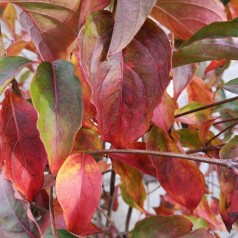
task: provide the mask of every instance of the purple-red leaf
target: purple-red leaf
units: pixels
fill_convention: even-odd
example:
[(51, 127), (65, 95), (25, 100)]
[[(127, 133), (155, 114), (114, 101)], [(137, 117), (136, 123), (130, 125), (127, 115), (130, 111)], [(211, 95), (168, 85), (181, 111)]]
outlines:
[[(107, 47), (110, 36), (113, 23), (112, 14), (103, 12), (90, 19), (82, 36), (81, 40), (87, 37), (89, 45), (94, 47), (93, 51), (87, 51), (85, 56), (82, 57), (88, 72), (91, 74), (93, 87), (93, 101), (97, 109), (97, 118), (99, 129), (103, 140), (111, 142), (116, 147), (124, 147), (130, 142), (135, 140), (146, 132), (149, 128), (153, 110), (161, 100), (162, 95), (169, 82), (169, 77), (171, 65), (171, 47), (167, 36), (152, 20), (147, 20), (142, 28), (132, 41), (122, 52), (113, 55), (106, 60), (100, 63), (101, 58), (97, 55), (101, 55)], [(92, 34), (91, 27), (98, 27), (96, 33)], [(106, 23), (101, 26), (102, 19), (106, 14)], [(99, 41), (98, 33), (102, 36)], [(92, 71), (96, 68), (96, 72)], [(90, 66), (90, 59), (92, 62)]]
[(16, 199), (14, 190), (11, 183), (3, 178), (2, 173), (0, 176), (0, 199), (1, 203), (0, 208), (0, 229), (1, 237), (4, 238), (12, 237), (23, 238), (29, 237), (32, 238), (37, 238), (42, 237), (38, 226), (31, 213), (30, 209), (30, 205), (27, 201), (21, 200)]
[(179, 38), (185, 40), (189, 38), (201, 28), (214, 22), (219, 21), (226, 21), (226, 13), (225, 9), (223, 5), (220, 1), (214, 0), (185, 0), (158, 0), (156, 4), (151, 13), (152, 18), (153, 17), (169, 29), (174, 33), (176, 38)]
[[(205, 189), (205, 183), (203, 175), (198, 168), (193, 162), (189, 161), (172, 158), (161, 157), (151, 156), (154, 166), (156, 167), (157, 177), (161, 185), (172, 198), (177, 202), (184, 206), (191, 211), (196, 208), (200, 201), (204, 193)], [(166, 152), (167, 151), (171, 152), (182, 153), (179, 144), (176, 143), (176, 138), (173, 139), (168, 135), (158, 128), (154, 127), (149, 134), (147, 145), (147, 149), (157, 150)]]
[(174, 97), (175, 101), (176, 101), (181, 93), (186, 87), (190, 82), (195, 75), (195, 74), (197, 70), (197, 64), (189, 64), (191, 65), (187, 65), (179, 67), (173, 69), (173, 79)]
[(146, 20), (152, 8), (155, 4), (157, 0), (135, 0), (137, 1), (131, 0), (118, 0), (117, 3), (115, 18), (115, 24), (109, 50), (109, 55), (113, 54), (118, 53), (122, 50), (129, 44), (140, 29)]
[(83, 154), (74, 154), (69, 156), (60, 169), (57, 176), (56, 181), (56, 191), (57, 197), (61, 206), (63, 210), (64, 217), (67, 225), (68, 230), (74, 233), (79, 235), (88, 227), (91, 220), (96, 210), (100, 200), (102, 188), (102, 176), (99, 168), (96, 162), (91, 155)]
[[(237, 203), (238, 195), (238, 175), (234, 173), (229, 169), (222, 167), (221, 170), (221, 180), (220, 201), (220, 213), (228, 231), (232, 230), (232, 224), (236, 221), (238, 220), (238, 207)], [(225, 146), (224, 145), (220, 151), (220, 158), (223, 159), (234, 159), (238, 154), (238, 136), (234, 136), (232, 140), (230, 140)]]
[(1, 116), (1, 140), (0, 151), (1, 149), (0, 160), (6, 160), (6, 177), (13, 182), (14, 186), (24, 195), (27, 200), (32, 200), (41, 188), (44, 176), (44, 170), (46, 165), (47, 159), (46, 153), (43, 145), (40, 139), (39, 133), (36, 126), (37, 114), (33, 106), (24, 99), (8, 90), (2, 105)]

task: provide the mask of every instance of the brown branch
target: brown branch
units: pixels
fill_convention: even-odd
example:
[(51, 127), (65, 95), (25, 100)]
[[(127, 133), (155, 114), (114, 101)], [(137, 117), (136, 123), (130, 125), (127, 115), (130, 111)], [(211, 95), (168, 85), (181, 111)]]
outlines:
[(224, 160), (213, 158), (207, 158), (185, 154), (181, 154), (169, 152), (165, 152), (148, 150), (128, 149), (103, 149), (105, 150), (91, 151), (84, 152), (92, 155), (103, 154), (121, 153), (134, 154), (141, 154), (148, 155), (161, 156), (169, 158), (174, 158), (188, 160), (199, 162), (201, 162), (218, 165), (218, 166), (222, 166), (228, 168), (238, 168), (238, 162), (234, 161), (231, 159)]
[(132, 212), (133, 208), (130, 206), (129, 206), (126, 219), (125, 230), (127, 234), (129, 232), (129, 228)]
[(238, 96), (228, 99), (224, 100), (211, 104), (197, 108), (189, 111), (185, 112), (175, 115), (175, 119), (176, 118), (189, 114), (200, 111), (211, 108), (227, 103), (237, 100), (238, 100)]
[(208, 146), (196, 149), (192, 149), (185, 152), (188, 154), (192, 154), (200, 152), (205, 152), (203, 153), (216, 150), (220, 150), (225, 144), (220, 144), (222, 145), (214, 146)]
[(52, 230), (53, 236), (54, 238), (58, 238), (58, 235), (56, 226), (55, 222), (54, 209), (53, 211), (54, 206), (53, 191), (53, 187), (52, 185), (50, 189), (49, 202), (49, 206), (50, 218)]
[(234, 117), (236, 118), (232, 118), (224, 120), (223, 120), (213, 123), (213, 126), (224, 123), (229, 122), (237, 121), (238, 119), (238, 117)]
[(123, 237), (118, 229), (113, 222), (107, 215), (103, 209), (99, 206), (98, 205), (98, 210), (101, 212), (108, 222), (115, 230), (117, 233), (119, 238), (123, 238)]
[(206, 145), (210, 144), (211, 142), (222, 134), (230, 129), (231, 129), (237, 125), (238, 123), (235, 123), (227, 127), (223, 130), (221, 131), (206, 142)]

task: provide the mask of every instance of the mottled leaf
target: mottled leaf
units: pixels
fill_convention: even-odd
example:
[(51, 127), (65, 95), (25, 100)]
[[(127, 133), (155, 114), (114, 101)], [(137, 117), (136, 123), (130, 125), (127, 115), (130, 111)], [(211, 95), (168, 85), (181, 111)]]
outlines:
[(16, 75), (26, 66), (31, 63), (33, 62), (25, 58), (18, 56), (20, 57), (10, 57), (0, 58), (0, 86), (9, 84)]
[(116, 173), (121, 176), (121, 181), (120, 188), (123, 200), (131, 207), (137, 208), (139, 210), (143, 212), (144, 212), (144, 204), (146, 197), (146, 192), (142, 182), (142, 174), (137, 170), (133, 168), (126, 165), (119, 161), (113, 161), (114, 168)]
[(176, 38), (179, 38), (185, 40), (189, 38), (201, 28), (214, 22), (219, 21), (226, 21), (226, 13), (225, 9), (223, 5), (220, 1), (214, 0), (185, 0), (175, 0), (177, 1), (169, 0), (158, 0), (156, 4), (151, 13), (152, 18), (153, 17), (165, 26), (172, 32), (174, 33)]
[[(147, 20), (142, 28), (130, 44), (123, 51), (108, 58), (108, 60), (98, 64), (99, 68), (93, 79), (93, 101), (97, 109), (97, 119), (100, 133), (103, 139), (112, 143), (116, 147), (124, 147), (130, 142), (135, 140), (145, 133), (149, 128), (153, 110), (160, 101), (163, 93), (169, 82), (171, 47), (168, 39), (164, 32), (157, 27), (151, 20)], [(102, 13), (99, 17), (91, 19), (94, 26), (100, 23), (100, 18), (106, 14)], [(98, 47), (102, 51), (104, 47), (104, 38), (108, 35), (104, 35)], [(110, 26), (106, 34), (110, 34)], [(94, 36), (92, 36), (92, 42), (94, 42)], [(99, 51), (96, 50), (96, 57)], [(87, 24), (91, 25), (89, 21)], [(97, 22), (93, 21), (97, 19)]]
[(0, 160), (5, 161), (6, 165), (6, 177), (13, 182), (14, 186), (24, 195), (27, 200), (32, 200), (40, 190), (43, 182), (44, 174), (44, 170), (47, 162), (47, 158), (45, 150), (40, 138), (36, 125), (37, 118), (37, 114), (33, 106), (24, 99), (8, 90), (2, 104), (1, 117), (1, 123), (0, 143)]
[[(233, 171), (222, 166), (221, 171), (221, 180), (220, 201), (220, 213), (228, 231), (232, 230), (232, 224), (236, 221), (238, 220), (238, 208), (237, 204), (238, 194), (238, 175), (232, 172)], [(224, 145), (220, 151), (220, 158), (223, 159), (234, 159), (238, 154), (238, 136), (234, 136), (232, 140), (230, 140), (225, 146)]]
[(179, 215), (175, 215), (173, 216), (169, 216), (165, 217), (159, 216), (153, 216), (146, 218), (141, 221), (137, 223), (135, 227), (131, 233), (130, 238), (177, 238), (183, 236), (187, 234), (191, 231), (192, 227), (192, 223), (184, 217)]
[(109, 50), (109, 54), (113, 54), (118, 53), (123, 49), (129, 44), (140, 29), (146, 20), (152, 8), (155, 4), (157, 0), (146, 0), (148, 1), (140, 0), (118, 0), (117, 3), (115, 18), (115, 24)]
[(15, 26), (16, 14), (17, 16), (16, 11), (14, 7), (11, 3), (9, 3), (4, 10), (2, 16), (3, 21), (6, 23), (10, 30), (11, 31), (12, 31), (11, 33), (15, 34)]
[(39, 118), (37, 124), (41, 138), (45, 146), (48, 157), (51, 173), (56, 174), (58, 170), (71, 151), (74, 143), (75, 136), (81, 125), (83, 108), (81, 94), (81, 87), (78, 79), (74, 74), (74, 70), (73, 65), (65, 61), (58, 60), (51, 63), (43, 62), (39, 66), (30, 87), (30, 91), (32, 98), (34, 107), (36, 108), (39, 114)]
[(57, 176), (56, 181), (56, 191), (57, 197), (62, 208), (67, 227), (68, 230), (76, 234), (80, 235), (83, 230), (87, 228), (96, 210), (100, 200), (102, 188), (102, 176), (99, 168), (96, 162), (91, 155), (81, 154), (74, 154), (69, 156), (60, 169)]
[[(204, 193), (205, 189), (205, 184), (203, 175), (198, 168), (193, 162), (185, 160), (181, 160), (176, 158), (170, 158), (162, 157), (150, 156), (156, 169), (157, 177), (161, 185), (172, 198), (177, 202), (186, 207), (190, 211), (196, 208), (200, 201)], [(176, 138), (172, 139), (170, 136), (162, 132), (158, 127), (153, 127), (149, 134), (147, 145), (147, 149), (162, 151), (167, 151), (171, 152), (182, 153), (180, 146), (176, 141)]]
[(154, 110), (153, 113), (152, 122), (159, 127), (165, 131), (169, 131), (172, 126), (173, 126), (175, 118), (174, 117), (174, 113), (176, 109), (176, 105), (177, 106), (173, 99), (165, 92), (163, 95), (161, 102)]
[(223, 87), (224, 89), (233, 93), (238, 94), (238, 78), (236, 78), (234, 79), (229, 81), (223, 85)]
[(197, 70), (197, 64), (191, 64), (183, 66), (174, 68), (173, 71), (173, 83), (174, 95), (174, 99), (177, 100), (182, 91), (183, 91), (190, 82), (195, 75), (195, 74)]
[(0, 210), (0, 227), (1, 237), (6, 238), (10, 237), (25, 238), (37, 238), (41, 237), (40, 231), (30, 211), (30, 204), (25, 201), (16, 199), (14, 190), (11, 183), (3, 178), (2, 173), (0, 176), (0, 199), (1, 203)]

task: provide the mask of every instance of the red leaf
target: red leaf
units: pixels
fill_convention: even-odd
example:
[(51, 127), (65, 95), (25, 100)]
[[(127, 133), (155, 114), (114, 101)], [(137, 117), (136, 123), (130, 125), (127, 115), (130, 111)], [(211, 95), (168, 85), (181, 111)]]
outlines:
[(225, 9), (223, 5), (220, 1), (214, 0), (185, 0), (175, 0), (177, 1), (169, 0), (158, 0), (156, 4), (151, 13), (152, 17), (153, 17), (169, 29), (175, 34), (175, 37), (185, 40), (189, 38), (201, 28), (212, 23), (216, 21), (226, 21), (226, 13)]
[[(220, 201), (220, 213), (228, 231), (232, 230), (232, 225), (234, 222), (238, 220), (238, 208), (237, 204), (238, 196), (238, 175), (234, 173), (229, 169), (222, 167), (221, 170), (221, 180)], [(225, 146), (224, 145), (220, 151), (220, 158), (223, 159), (233, 159), (237, 157), (238, 151), (238, 136), (234, 136), (232, 140), (230, 140)]]
[(165, 131), (169, 131), (172, 126), (173, 126), (175, 118), (174, 117), (174, 113), (176, 109), (176, 105), (177, 106), (173, 99), (165, 92), (162, 98), (162, 100), (160, 104), (154, 109), (153, 113), (152, 122), (156, 123), (154, 124), (156, 125)]
[[(124, 147), (130, 142), (135, 140), (146, 132), (149, 128), (153, 110), (160, 101), (163, 93), (169, 82), (169, 76), (171, 65), (171, 47), (167, 35), (150, 20), (147, 21), (131, 43), (122, 52), (115, 54), (106, 61), (98, 63), (97, 58), (107, 46), (107, 42), (110, 37), (113, 20), (111, 14), (107, 14), (103, 12), (93, 18), (87, 24), (88, 26), (83, 35), (91, 34), (91, 27), (99, 26), (98, 32), (107, 32), (101, 37), (101, 41), (95, 40), (94, 34), (89, 38), (89, 42), (98, 44), (94, 52), (88, 52), (86, 61), (93, 58), (94, 66), (99, 69), (95, 75), (89, 70), (93, 76), (92, 80), (93, 84), (93, 101), (97, 109), (97, 119), (100, 132), (103, 140), (111, 142), (116, 147)], [(110, 15), (107, 20), (108, 22), (107, 26), (99, 24), (104, 16), (104, 15)], [(103, 26), (103, 31), (99, 29)], [(86, 67), (89, 65), (85, 62)]]
[(140, 0), (136, 1), (132, 0), (119, 0), (117, 3), (115, 18), (115, 24), (109, 50), (109, 54), (113, 54), (118, 53), (126, 47), (130, 43), (141, 27), (144, 23), (156, 1), (157, 0), (146, 0), (148, 1)]
[(57, 197), (62, 208), (67, 227), (70, 231), (76, 234), (81, 234), (88, 226), (97, 208), (101, 196), (102, 186), (102, 178), (100, 170), (95, 160), (90, 155), (84, 154), (74, 154), (68, 157), (60, 169), (57, 176), (56, 181), (56, 191)]
[(217, 118), (213, 118), (213, 119), (208, 120), (202, 123), (202, 124), (199, 131), (199, 138), (203, 146), (205, 146), (206, 141), (210, 131), (209, 130), (212, 125), (216, 119)]
[(9, 91), (7, 91), (2, 105), (1, 116), (2, 125), (1, 136), (2, 143), (0, 148), (1, 150), (1, 158), (6, 161), (6, 177), (11, 180), (16, 188), (24, 195), (27, 200), (32, 200), (36, 195), (42, 186), (44, 175), (44, 170), (46, 165), (47, 159), (46, 153), (43, 145), (40, 139), (38, 130), (36, 126), (37, 114), (33, 106), (24, 99)]
[[(183, 160), (172, 158), (150, 156), (156, 169), (158, 179), (161, 185), (172, 198), (177, 202), (184, 206), (191, 211), (196, 208), (200, 201), (204, 193), (205, 188), (205, 184), (203, 175), (194, 163), (190, 161)], [(162, 151), (167, 151), (181, 153), (180, 146), (168, 135), (164, 133), (158, 128), (154, 127), (149, 134), (147, 145), (147, 149), (157, 150)]]
[(197, 70), (197, 64), (189, 64), (191, 65), (180, 66), (182, 67), (177, 67), (173, 69), (173, 79), (174, 97), (175, 101), (176, 101), (181, 93), (186, 87), (190, 82), (195, 75), (195, 74)]
[[(138, 154), (128, 154), (124, 153), (122, 154), (110, 154), (110, 156), (113, 160), (117, 160), (122, 162), (130, 166), (139, 170), (143, 173), (148, 174), (152, 176), (156, 177), (156, 174), (155, 167), (154, 167), (150, 158), (148, 155)], [(126, 149), (139, 149), (144, 150), (147, 148), (146, 147), (145, 143), (139, 142), (133, 142), (126, 146)]]
[(207, 66), (205, 70), (205, 74), (206, 74), (211, 71), (219, 67), (221, 68), (225, 66), (224, 65), (229, 61), (227, 60), (212, 60), (214, 61), (210, 61), (212, 62)]

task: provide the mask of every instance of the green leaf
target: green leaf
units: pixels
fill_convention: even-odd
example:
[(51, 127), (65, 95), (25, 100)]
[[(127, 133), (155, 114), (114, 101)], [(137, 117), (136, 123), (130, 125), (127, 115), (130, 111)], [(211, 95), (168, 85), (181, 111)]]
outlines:
[(188, 220), (182, 216), (176, 215), (172, 216), (165, 217), (159, 216), (154, 216), (147, 218), (146, 218), (141, 221), (137, 223), (135, 227), (131, 233), (130, 238), (177, 238), (183, 236), (187, 234), (191, 231), (192, 227), (192, 223)]
[(83, 106), (81, 92), (81, 87), (78, 79), (74, 74), (74, 68), (72, 64), (62, 60), (58, 60), (51, 63), (43, 62), (39, 66), (30, 87), (30, 91), (32, 98), (34, 107), (36, 108), (39, 114), (39, 118), (37, 124), (37, 126), (40, 132), (40, 136), (45, 147), (48, 157), (50, 168), (53, 174), (56, 174), (60, 167), (71, 152), (76, 134), (81, 126)]
[[(75, 236), (69, 232), (63, 229), (59, 229), (57, 230), (58, 238), (75, 238), (78, 236)], [(44, 234), (43, 238), (54, 238), (51, 227), (50, 226)]]
[(238, 94), (238, 78), (234, 78), (236, 79), (231, 80), (223, 85), (223, 87), (224, 89), (233, 93)]
[(234, 60), (238, 60), (238, 27), (237, 25), (238, 21), (238, 18), (232, 21), (222, 22), (216, 22), (209, 25), (205, 27), (200, 30), (188, 40), (184, 42), (181, 46), (178, 51), (174, 52), (173, 59), (173, 67), (176, 67), (192, 63), (205, 61), (223, 59)]
[(9, 83), (10, 84), (13, 79), (27, 64), (32, 63), (33, 62), (23, 57), (17, 56), (13, 56), (15, 57), (10, 57), (0, 58), (0, 91), (3, 91), (6, 87)]

